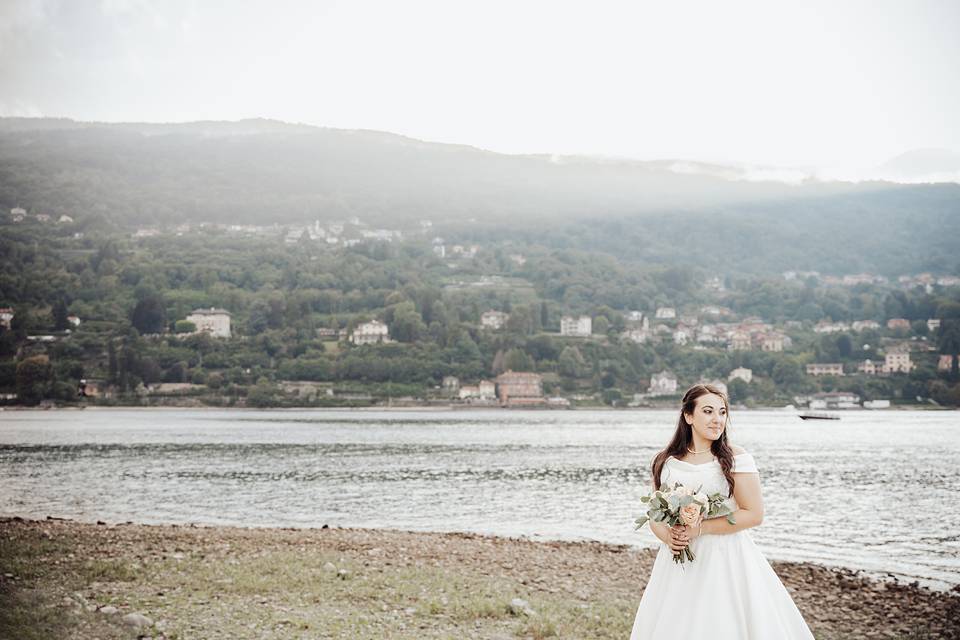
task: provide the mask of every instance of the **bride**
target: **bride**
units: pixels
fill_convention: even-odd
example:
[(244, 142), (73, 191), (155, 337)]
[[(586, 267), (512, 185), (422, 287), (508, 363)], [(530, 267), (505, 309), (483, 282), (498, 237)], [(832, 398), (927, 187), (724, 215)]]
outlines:
[[(707, 519), (690, 526), (670, 527), (662, 523), (650, 522), (651, 529), (662, 542), (636, 615), (630, 640), (662, 638), (779, 639), (814, 638), (789, 594), (746, 530), (762, 523), (763, 507), (758, 469), (752, 456), (741, 448), (729, 442), (727, 432), (728, 404), (725, 394), (711, 385), (697, 384), (685, 393), (676, 430), (669, 444), (654, 459), (652, 465), (654, 488), (679, 482), (692, 489), (702, 486), (703, 493), (719, 492), (730, 497), (735, 523), (731, 525), (725, 517)], [(689, 546), (696, 559), (680, 565), (673, 562), (673, 554)]]

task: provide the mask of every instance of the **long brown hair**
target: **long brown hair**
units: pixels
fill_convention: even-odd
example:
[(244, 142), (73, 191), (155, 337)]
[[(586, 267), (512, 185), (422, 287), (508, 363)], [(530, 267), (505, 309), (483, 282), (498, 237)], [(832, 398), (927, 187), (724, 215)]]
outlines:
[(685, 455), (692, 444), (692, 426), (686, 422), (684, 414), (693, 414), (696, 407), (697, 398), (707, 394), (715, 394), (721, 398), (727, 413), (727, 418), (724, 429), (720, 437), (711, 443), (711, 452), (719, 462), (730, 490), (728, 495), (733, 496), (734, 480), (732, 473), (733, 459), (734, 455), (727, 438), (729, 423), (729, 406), (726, 394), (711, 384), (695, 384), (686, 391), (683, 397), (677, 427), (670, 442), (654, 459), (652, 465), (652, 472), (655, 488), (660, 489), (661, 483), (660, 478), (662, 469), (667, 459), (672, 456), (679, 459)]

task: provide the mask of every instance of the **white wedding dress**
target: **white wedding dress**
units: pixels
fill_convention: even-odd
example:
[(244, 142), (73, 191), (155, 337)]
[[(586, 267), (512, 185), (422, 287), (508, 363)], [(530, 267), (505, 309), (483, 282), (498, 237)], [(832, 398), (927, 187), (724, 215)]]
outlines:
[[(661, 545), (636, 615), (630, 640), (705, 638), (740, 640), (812, 639), (813, 636), (788, 592), (752, 539), (747, 529), (730, 534), (707, 534), (694, 539), (690, 547), (696, 558), (681, 565), (675, 564), (668, 545)], [(720, 492), (725, 496), (729, 490), (718, 461), (695, 465), (670, 457), (661, 470), (661, 485), (680, 483), (695, 490), (700, 485), (706, 494)], [(754, 458), (746, 452), (734, 456), (734, 474), (758, 473)], [(732, 508), (736, 509), (735, 500), (731, 497)]]

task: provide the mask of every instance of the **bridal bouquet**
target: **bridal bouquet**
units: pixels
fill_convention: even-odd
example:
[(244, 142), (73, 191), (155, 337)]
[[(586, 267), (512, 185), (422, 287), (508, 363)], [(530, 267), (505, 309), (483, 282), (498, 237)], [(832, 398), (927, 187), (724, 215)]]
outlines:
[[(735, 524), (733, 513), (724, 496), (719, 492), (708, 495), (702, 492), (699, 487), (695, 491), (676, 482), (672, 487), (666, 485), (655, 491), (641, 498), (641, 502), (649, 507), (645, 515), (635, 520), (637, 530), (649, 521), (661, 522), (669, 526), (684, 525), (692, 526), (702, 518), (725, 516), (730, 524)], [(680, 552), (673, 553), (674, 562), (682, 564), (688, 560), (692, 561), (696, 558), (688, 546)]]

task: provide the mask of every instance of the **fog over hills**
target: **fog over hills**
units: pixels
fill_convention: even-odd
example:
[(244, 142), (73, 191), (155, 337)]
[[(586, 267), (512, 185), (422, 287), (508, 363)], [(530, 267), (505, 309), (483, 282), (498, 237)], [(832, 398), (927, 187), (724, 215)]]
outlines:
[(0, 197), (4, 204), (17, 204), (59, 212), (93, 209), (108, 210), (117, 220), (229, 220), (281, 222), (359, 215), (379, 221), (424, 217), (551, 218), (624, 214), (877, 190), (890, 186), (808, 182), (799, 187), (778, 182), (747, 182), (737, 169), (701, 163), (656, 162), (545, 155), (504, 155), (466, 146), (426, 142), (384, 132), (329, 129), (264, 120), (170, 124), (123, 123), (119, 124), (81, 123), (63, 119), (6, 119), (0, 121), (0, 168), (3, 172)]
[(915, 183), (928, 182), (960, 182), (960, 154), (946, 149), (916, 149), (904, 153), (891, 159), (875, 169), (874, 174), (881, 178), (893, 181)]
[(749, 271), (794, 268), (903, 272), (910, 270), (959, 271), (960, 184), (903, 185), (885, 182), (796, 181), (758, 180), (756, 172), (723, 165), (675, 160), (651, 162), (574, 156), (506, 155), (462, 145), (427, 142), (385, 132), (323, 128), (258, 119), (233, 122), (196, 122), (183, 124), (83, 123), (66, 119), (0, 119), (0, 207), (81, 217), (92, 214), (122, 226), (202, 221), (259, 224), (331, 221), (356, 216), (373, 225), (403, 227), (430, 218), (439, 232), (492, 240), (553, 238), (553, 245), (603, 250), (618, 256), (667, 264), (685, 261), (682, 247), (695, 253), (699, 264), (713, 268), (729, 263)]

